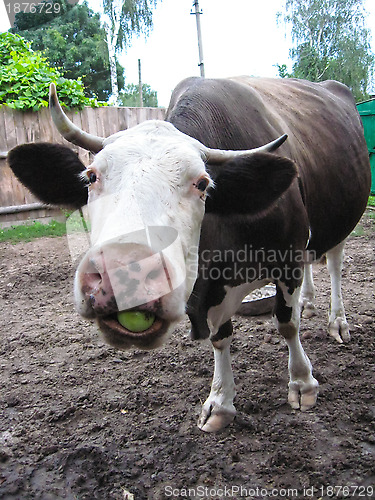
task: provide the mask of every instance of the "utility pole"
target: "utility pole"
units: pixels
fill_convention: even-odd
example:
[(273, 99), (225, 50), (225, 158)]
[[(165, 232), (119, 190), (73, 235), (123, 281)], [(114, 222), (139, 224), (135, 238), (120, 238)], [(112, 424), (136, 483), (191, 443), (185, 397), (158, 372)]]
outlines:
[(139, 95), (140, 107), (143, 107), (143, 98), (142, 85), (141, 68), (141, 61), (142, 60), (138, 59), (138, 69), (139, 87)]
[(202, 12), (199, 7), (199, 2), (198, 0), (194, 0), (193, 7), (195, 8), (195, 12), (191, 12), (191, 14), (196, 16), (197, 35), (198, 39), (199, 62), (199, 64), (198, 65), (200, 69), (200, 76), (204, 78), (205, 74), (203, 58), (202, 36), (201, 33), (200, 16)]

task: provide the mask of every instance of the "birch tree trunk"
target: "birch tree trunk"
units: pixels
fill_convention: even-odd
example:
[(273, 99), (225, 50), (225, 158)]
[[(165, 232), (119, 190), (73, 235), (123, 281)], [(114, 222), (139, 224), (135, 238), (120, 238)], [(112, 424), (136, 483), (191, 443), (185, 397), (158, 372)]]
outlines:
[(122, 0), (113, 0), (111, 4), (111, 15), (106, 13), (103, 17), (106, 34), (108, 48), (110, 69), (111, 86), (112, 94), (108, 102), (112, 104), (117, 104), (119, 95), (117, 77), (116, 52), (116, 47), (120, 28), (120, 24), (122, 5)]

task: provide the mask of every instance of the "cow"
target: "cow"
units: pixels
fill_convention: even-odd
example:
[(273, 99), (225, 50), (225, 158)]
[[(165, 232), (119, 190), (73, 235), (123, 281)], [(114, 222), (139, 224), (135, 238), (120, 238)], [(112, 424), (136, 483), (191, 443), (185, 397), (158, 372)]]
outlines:
[[(210, 339), (213, 345), (215, 368), (210, 394), (203, 405), (198, 425), (204, 432), (218, 431), (231, 423), (235, 416), (235, 387), (230, 360), (230, 344), (233, 334), (232, 317), (248, 293), (272, 281), (277, 287), (273, 314), (278, 331), (285, 339), (289, 352), (288, 402), (293, 409), (308, 410), (315, 404), (319, 386), (299, 338), (301, 310), (307, 318), (314, 314), (314, 292), (311, 263), (325, 255), (332, 285), (328, 330), (338, 342), (347, 342), (350, 338), (341, 292), (341, 275), (345, 241), (365, 210), (370, 188), (370, 166), (362, 125), (349, 89), (335, 80), (316, 83), (301, 80), (252, 78), (243, 76), (225, 79), (187, 78), (172, 93), (165, 121), (151, 120), (105, 138), (83, 132), (67, 118), (58, 102), (55, 86), (51, 84), (50, 107), (55, 125), (66, 139), (93, 152), (96, 156), (87, 169), (70, 148), (59, 144), (38, 143), (21, 145), (10, 151), (8, 161), (15, 175), (44, 203), (77, 208), (87, 205), (91, 226), (91, 246), (81, 260), (75, 273), (74, 290), (76, 308), (83, 317), (96, 321), (107, 342), (120, 350), (135, 347), (150, 349), (161, 346), (187, 311), (191, 324), (192, 339)], [(154, 320), (151, 325), (136, 332), (119, 321), (118, 312), (148, 313)]]

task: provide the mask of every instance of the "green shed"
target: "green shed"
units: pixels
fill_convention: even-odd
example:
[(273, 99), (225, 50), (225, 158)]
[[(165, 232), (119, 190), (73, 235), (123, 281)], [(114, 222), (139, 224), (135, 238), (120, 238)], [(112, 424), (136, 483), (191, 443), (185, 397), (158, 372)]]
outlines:
[(364, 128), (364, 133), (369, 153), (371, 168), (372, 177), (371, 190), (371, 194), (375, 194), (375, 99), (371, 99), (357, 104), (357, 108), (359, 113), (361, 117)]

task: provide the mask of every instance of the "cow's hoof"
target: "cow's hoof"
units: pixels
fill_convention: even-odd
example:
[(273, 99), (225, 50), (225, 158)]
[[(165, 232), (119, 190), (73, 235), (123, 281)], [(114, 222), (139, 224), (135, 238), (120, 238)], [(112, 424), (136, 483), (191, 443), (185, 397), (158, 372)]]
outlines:
[(204, 405), (201, 415), (198, 422), (198, 426), (202, 431), (207, 432), (217, 432), (223, 429), (230, 424), (234, 420), (236, 413), (236, 409), (228, 409), (218, 405), (214, 404)]
[(349, 326), (346, 320), (341, 317), (337, 317), (334, 321), (330, 321), (328, 327), (329, 333), (337, 342), (341, 343), (350, 341), (350, 337)]
[(310, 301), (304, 301), (300, 304), (301, 306), (302, 312), (301, 316), (305, 319), (309, 319), (316, 315), (316, 309), (314, 303)]
[(317, 398), (319, 390), (319, 385), (316, 379), (312, 378), (310, 382), (306, 383), (302, 381), (298, 381), (290, 382), (289, 385), (288, 401), (290, 405), (293, 409), (299, 409), (302, 411), (306, 411), (310, 409), (315, 405)]

